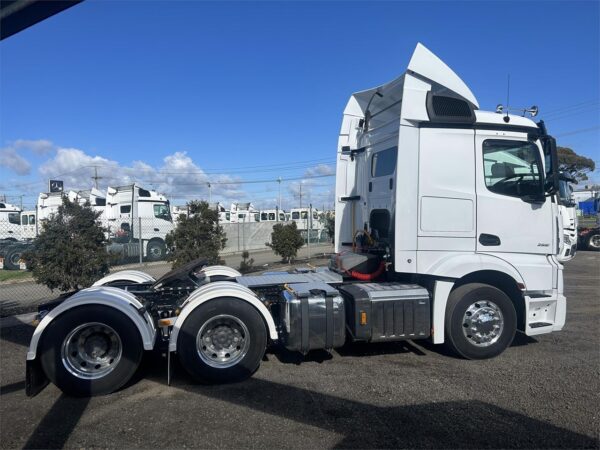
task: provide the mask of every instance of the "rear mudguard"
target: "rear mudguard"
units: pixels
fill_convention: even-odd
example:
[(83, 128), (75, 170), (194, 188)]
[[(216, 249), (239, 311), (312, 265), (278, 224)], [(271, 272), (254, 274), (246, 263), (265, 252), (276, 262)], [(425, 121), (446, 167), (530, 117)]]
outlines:
[(155, 280), (155, 278), (144, 272), (136, 270), (125, 270), (117, 272), (108, 275), (95, 282), (92, 286), (102, 286), (115, 281), (128, 281), (136, 283), (141, 283), (148, 282), (153, 283)]
[(27, 360), (32, 360), (36, 359), (38, 346), (44, 331), (49, 324), (63, 313), (74, 308), (89, 305), (102, 305), (114, 308), (127, 316), (134, 324), (140, 333), (145, 350), (152, 350), (154, 346), (156, 331), (151, 316), (135, 296), (129, 292), (113, 287), (102, 286), (100, 287), (93, 287), (82, 290), (70, 297), (46, 314), (34, 331), (27, 354)]
[(178, 316), (171, 333), (169, 345), (169, 352), (177, 351), (177, 340), (180, 330), (189, 314), (201, 305), (209, 301), (218, 301), (219, 298), (228, 297), (232, 297), (248, 303), (257, 309), (265, 321), (268, 331), (270, 339), (275, 342), (278, 338), (278, 333), (273, 319), (269, 311), (256, 295), (255, 293), (248, 288), (234, 282), (226, 281), (218, 281), (206, 285), (199, 288), (193, 292), (182, 306), (180, 315)]

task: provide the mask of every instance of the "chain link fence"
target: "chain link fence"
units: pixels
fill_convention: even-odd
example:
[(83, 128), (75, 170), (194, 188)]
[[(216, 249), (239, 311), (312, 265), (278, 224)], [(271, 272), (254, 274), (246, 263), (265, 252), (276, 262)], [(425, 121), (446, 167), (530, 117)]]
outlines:
[[(36, 238), (43, 230), (43, 220), (40, 224), (34, 212), (29, 213), (16, 211), (0, 214), (0, 317), (30, 310), (31, 306), (59, 296), (62, 292), (52, 291), (45, 286), (34, 281), (23, 257), (24, 253), (32, 249)], [(104, 228), (107, 241), (107, 251), (112, 272), (125, 269), (143, 270), (156, 278), (171, 270), (171, 262), (167, 261), (169, 253), (166, 243), (166, 235), (177, 227), (177, 220), (173, 221), (170, 216), (158, 217), (133, 217), (125, 215), (115, 219), (100, 218), (98, 222)], [(261, 263), (275, 262), (280, 259), (272, 253), (267, 245), (271, 240), (271, 234), (276, 223), (291, 223), (289, 222), (260, 221), (256, 222), (221, 223), (227, 238), (226, 245), (220, 255), (233, 266), (238, 267), (241, 253), (245, 251), (252, 252), (253, 257), (257, 254), (262, 255)], [(303, 256), (309, 258), (319, 252), (330, 251), (330, 238), (322, 225), (318, 224), (313, 228), (303, 229), (301, 222), (298, 226), (305, 241)], [(60, 255), (61, 249), (56, 253)]]

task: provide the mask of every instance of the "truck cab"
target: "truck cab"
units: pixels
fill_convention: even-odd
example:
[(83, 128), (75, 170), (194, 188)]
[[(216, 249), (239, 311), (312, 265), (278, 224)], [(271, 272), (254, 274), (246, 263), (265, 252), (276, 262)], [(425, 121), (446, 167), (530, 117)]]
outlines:
[(566, 304), (562, 291), (562, 267), (557, 258), (561, 239), (559, 218), (553, 199), (558, 189), (555, 141), (546, 131), (545, 125), (521, 116), (481, 111), (477, 99), (463, 81), (435, 55), (419, 43), (404, 74), (387, 84), (353, 94), (345, 109), (338, 142), (336, 184), (336, 251), (375, 254), (386, 266), (389, 279), (408, 279), (431, 286), (433, 292), (434, 342), (444, 342), (443, 326), (435, 327), (435, 318), (443, 318), (447, 302), (437, 300), (437, 294), (445, 290), (445, 296), (464, 283), (485, 283), (507, 292), (514, 303), (520, 329), (530, 335), (561, 329), (564, 323)]
[(165, 238), (168, 233), (174, 229), (169, 200), (165, 196), (154, 191), (145, 189), (133, 183), (133, 185), (114, 187), (108, 187), (106, 199), (106, 217), (110, 234), (114, 239), (126, 242), (142, 242), (142, 248), (145, 256), (150, 260), (159, 260), (164, 259), (166, 252)]
[(14, 241), (21, 240), (21, 232), (20, 221), (21, 209), (14, 205), (0, 201), (0, 240), (5, 240)]
[(558, 211), (561, 219), (563, 231), (563, 237), (557, 258), (562, 263), (567, 262), (574, 258), (576, 253), (578, 236), (577, 237), (578, 224), (578, 220), (576, 208), (576, 204), (573, 200), (572, 195), (573, 189), (571, 184), (577, 182), (569, 174), (561, 171), (559, 174)]

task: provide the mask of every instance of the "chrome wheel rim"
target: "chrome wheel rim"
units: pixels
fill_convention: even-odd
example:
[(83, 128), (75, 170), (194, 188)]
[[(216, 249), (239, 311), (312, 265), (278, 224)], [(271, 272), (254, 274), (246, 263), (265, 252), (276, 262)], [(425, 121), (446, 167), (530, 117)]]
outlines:
[(596, 234), (591, 237), (589, 243), (590, 241), (590, 246), (597, 249), (600, 248), (600, 234)]
[(501, 336), (504, 326), (504, 320), (503, 315), (499, 307), (494, 303), (488, 300), (483, 300), (472, 303), (465, 312), (462, 322), (462, 327), (464, 335), (471, 344), (480, 347), (487, 347), (497, 342)]
[(248, 330), (245, 324), (239, 318), (229, 315), (219, 315), (209, 319), (203, 324), (198, 333), (196, 339), (197, 351), (203, 362), (212, 367), (219, 368), (226, 368), (231, 367), (238, 363), (246, 354), (250, 346), (250, 338)]
[(78, 378), (88, 380), (101, 378), (113, 371), (120, 361), (122, 354), (122, 344), (119, 336), (114, 329), (105, 324), (97, 322), (81, 324), (70, 332), (62, 343), (62, 362), (67, 371)]

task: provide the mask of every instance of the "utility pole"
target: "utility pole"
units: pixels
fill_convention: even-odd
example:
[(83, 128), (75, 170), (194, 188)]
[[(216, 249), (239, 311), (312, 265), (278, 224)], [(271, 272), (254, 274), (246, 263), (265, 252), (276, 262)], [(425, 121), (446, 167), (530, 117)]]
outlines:
[(210, 182), (208, 182), (207, 185), (208, 185), (209, 193), (209, 204), (211, 203), (212, 199), (212, 187)]
[(95, 175), (92, 177), (91, 177), (95, 182), (95, 188), (98, 189), (98, 180), (104, 178), (99, 176), (98, 177), (97, 166), (94, 166)]
[(282, 178), (280, 177), (278, 177), (277, 181), (279, 185), (279, 202), (278, 200), (279, 206), (279, 207), (280, 212), (282, 208), (281, 199), (281, 184)]
[(302, 208), (302, 183), (300, 182), (299, 198), (300, 202), (300, 208)]

